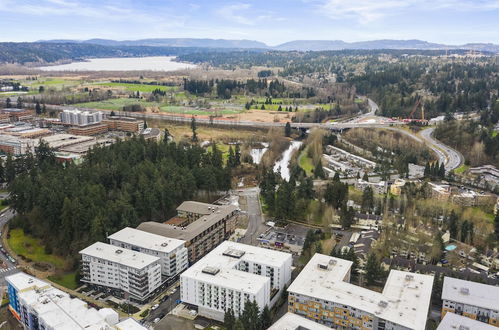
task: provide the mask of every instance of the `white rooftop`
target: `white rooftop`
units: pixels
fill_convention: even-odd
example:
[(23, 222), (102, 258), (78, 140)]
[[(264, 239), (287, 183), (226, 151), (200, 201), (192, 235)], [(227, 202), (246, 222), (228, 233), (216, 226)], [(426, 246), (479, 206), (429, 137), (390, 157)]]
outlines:
[(330, 330), (331, 328), (325, 326), (305, 318), (293, 313), (288, 312), (270, 327), (269, 326), (268, 330)]
[(193, 278), (200, 281), (241, 291), (256, 294), (266, 283), (271, 281), (268, 277), (237, 270), (236, 267), (241, 261), (247, 261), (274, 267), (280, 267), (284, 265), (286, 260), (291, 258), (291, 254), (262, 248), (234, 242), (225, 241), (185, 271), (181, 276)]
[(116, 328), (120, 330), (148, 330), (137, 322), (133, 319), (131, 318), (129, 318), (116, 324)]
[[(66, 293), (53, 287), (47, 283), (36, 278), (21, 272), (7, 277), (6, 280), (18, 289), (18, 298), (38, 315), (39, 319), (43, 319), (43, 322), (55, 330), (86, 329), (92, 330), (105, 329), (109, 329), (114, 324), (109, 324), (106, 320), (106, 316), (93, 308), (88, 308), (87, 304), (83, 301), (78, 299), (73, 299)], [(117, 320), (118, 316), (116, 312), (108, 309), (101, 309), (108, 314), (113, 312)]]
[(429, 307), (433, 283), (433, 276), (412, 273), (393, 270), (390, 273), (382, 293), (377, 292), (345, 282), (345, 276), (350, 269), (353, 262), (320, 254), (315, 254), (288, 289), (289, 292), (324, 300), (341, 303), (372, 314), (378, 317), (411, 329), (419, 329), (424, 330)]
[(96, 242), (90, 246), (80, 251), (80, 254), (88, 255), (93, 257), (103, 259), (126, 266), (138, 269), (141, 269), (155, 262), (159, 262), (159, 258), (146, 254), (100, 242)]
[(480, 307), (493, 310), (499, 310), (499, 287), (468, 281), (458, 279), (449, 277), (445, 277), (444, 280), (442, 292), (442, 299)]
[(445, 316), (438, 326), (437, 330), (493, 330), (498, 328), (489, 324), (459, 315), (450, 312), (446, 312)]
[(182, 246), (185, 244), (185, 241), (177, 239), (165, 237), (140, 230), (128, 227), (127, 227), (107, 237), (110, 239), (126, 243), (150, 250), (164, 252), (169, 253)]
[(19, 291), (23, 291), (29, 289), (42, 288), (51, 286), (49, 284), (37, 278), (30, 276), (22, 272), (20, 272), (9, 276), (5, 278), (11, 284)]

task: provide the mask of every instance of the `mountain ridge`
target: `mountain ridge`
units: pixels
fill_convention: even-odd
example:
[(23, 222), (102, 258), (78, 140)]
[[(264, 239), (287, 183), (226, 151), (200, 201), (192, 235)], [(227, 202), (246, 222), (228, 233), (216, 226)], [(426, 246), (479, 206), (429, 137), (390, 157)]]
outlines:
[(117, 40), (93, 38), (95, 39), (81, 40), (59, 39), (37, 41), (41, 43), (70, 43), (93, 44), (107, 46), (139, 46), (162, 47), (188, 47), (211, 48), (263, 49), (289, 51), (316, 51), (339, 50), (412, 49), (428, 50), (449, 49), (467, 49), (481, 51), (499, 52), (499, 45), (491, 43), (469, 43), (462, 45), (448, 45), (440, 43), (434, 43), (417, 39), (382, 39), (352, 42), (348, 42), (341, 40), (295, 40), (272, 46), (256, 40), (240, 39), (181, 38), (153, 38), (133, 40)]

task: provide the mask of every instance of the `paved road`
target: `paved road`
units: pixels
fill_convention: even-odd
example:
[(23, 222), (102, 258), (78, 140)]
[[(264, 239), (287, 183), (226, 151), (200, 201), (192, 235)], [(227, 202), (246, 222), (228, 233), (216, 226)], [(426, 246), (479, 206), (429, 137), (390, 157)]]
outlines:
[[(2, 282), (4, 277), (16, 272), (15, 269), (16, 265), (9, 261), (4, 253), (0, 252), (0, 259), (6, 267), (2, 268), (1, 266), (0, 269), (0, 282), (1, 280)], [(3, 231), (3, 228), (5, 224), (9, 221), (16, 215), (15, 211), (11, 209), (7, 209), (7, 210), (0, 214), (0, 232)]]
[(241, 197), (245, 197), (247, 202), (246, 209), (246, 213), (248, 217), (248, 227), (245, 236), (241, 240), (242, 243), (254, 245), (257, 243), (256, 237), (265, 231), (264, 219), (261, 211), (261, 207), (259, 199), (259, 188), (249, 188), (247, 189), (242, 189), (238, 190), (238, 195)]
[(447, 172), (453, 170), (457, 168), (464, 162), (464, 158), (459, 152), (437, 140), (433, 136), (435, 128), (429, 128), (420, 132), (421, 137), (425, 140), (430, 147), (436, 152), (439, 158), (439, 161), (444, 163), (445, 168)]
[(162, 319), (169, 313), (177, 306), (176, 301), (180, 299), (180, 289), (175, 289), (177, 290), (164, 301), (160, 303), (158, 308), (153, 311), (150, 311), (150, 314), (145, 318), (145, 322), (144, 325), (154, 325), (153, 321), (157, 318)]

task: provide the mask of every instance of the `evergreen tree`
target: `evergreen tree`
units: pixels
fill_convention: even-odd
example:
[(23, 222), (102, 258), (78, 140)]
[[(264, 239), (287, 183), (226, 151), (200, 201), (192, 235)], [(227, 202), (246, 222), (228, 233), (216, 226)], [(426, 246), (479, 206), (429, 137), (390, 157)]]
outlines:
[(322, 164), (322, 163), (319, 159), (319, 161), (316, 165), (314, 171), (314, 176), (319, 179), (324, 179), (326, 175), (325, 174)]
[(291, 135), (291, 126), (289, 122), (287, 122), (285, 126), (284, 134), (286, 137), (290, 137)]
[(374, 284), (379, 278), (381, 274), (381, 271), (378, 259), (374, 253), (370, 253), (367, 259), (365, 268), (367, 284), (370, 285)]
[(364, 172), (362, 179), (364, 181), (369, 182), (369, 178), (367, 172)]
[(43, 104), (42, 107), (42, 113), (45, 114), (47, 113), (47, 109), (45, 104)]
[(236, 162), (234, 152), (232, 148), (230, 145), (228, 153), (228, 157), (227, 161), (229, 166), (231, 167), (235, 167), (236, 166)]
[(18, 97), (17, 100), (17, 107), (18, 109), (22, 109), (23, 107), (23, 101), (21, 97)]
[(340, 176), (338, 171), (336, 171), (333, 178), (333, 182), (340, 182)]
[(374, 205), (374, 200), (373, 191), (371, 187), (369, 186), (363, 190), (362, 199), (362, 203), (361, 203), (363, 211), (370, 211), (373, 209)]
[(42, 109), (40, 105), (39, 101), (36, 101), (35, 108), (35, 112), (37, 115), (41, 115), (42, 113)]
[(259, 325), (260, 330), (265, 330), (269, 328), (272, 324), (272, 314), (270, 309), (269, 309), (268, 305), (265, 305), (265, 306), (261, 312), (259, 318)]
[(241, 154), (240, 147), (239, 143), (237, 144), (236, 144), (234, 153), (235, 161), (235, 166), (237, 166), (241, 165)]
[(245, 330), (257, 330), (260, 328), (258, 327), (259, 311), (258, 304), (254, 301), (250, 302), (252, 301), (247, 300), (244, 307), (243, 311), (240, 317), (240, 319)]
[(450, 237), (454, 239), (457, 239), (458, 229), (458, 218), (453, 209), (448, 219), (449, 223), (449, 227)]
[(5, 101), (6, 102), (5, 104), (6, 108), (10, 108), (12, 107), (12, 103), (10, 102), (12, 102), (10, 98), (8, 96)]
[(225, 312), (224, 319), (224, 325), (227, 330), (234, 330), (236, 319), (233, 312), (232, 308), (230, 308)]
[(497, 239), (499, 240), (499, 209), (496, 213), (494, 220), (494, 232)]
[(196, 121), (194, 116), (192, 116), (191, 120), (191, 124), (192, 136), (191, 141), (195, 143), (198, 142), (198, 139), (196, 131), (197, 129)]
[(143, 123), (144, 129), (147, 129), (148, 128), (147, 121), (144, 119)]
[(165, 127), (164, 132), (163, 141), (166, 143), (168, 143), (171, 135), (170, 134), (169, 130), (166, 128)]

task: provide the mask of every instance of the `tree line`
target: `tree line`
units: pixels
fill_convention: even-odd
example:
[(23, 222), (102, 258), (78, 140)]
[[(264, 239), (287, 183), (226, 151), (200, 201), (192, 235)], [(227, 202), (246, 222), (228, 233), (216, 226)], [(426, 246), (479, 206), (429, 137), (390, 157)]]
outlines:
[(133, 138), (127, 141), (119, 141), (108, 147), (98, 147), (90, 150), (82, 164), (77, 166), (70, 163), (62, 164), (56, 161), (53, 151), (43, 143), (38, 147), (34, 155), (29, 154), (14, 161), (9, 157), (5, 167), (4, 176), (9, 185), (11, 205), (21, 215), (11, 223), (47, 243), (47, 249), (63, 256), (71, 256), (76, 258), (79, 250), (91, 243), (105, 240), (106, 234), (114, 232), (128, 226), (134, 227), (144, 221), (164, 221), (173, 216), (177, 205), (183, 201), (192, 198), (200, 190), (211, 192), (222, 191), (230, 189), (231, 177), (230, 167), (224, 166), (221, 152), (216, 149), (211, 153), (195, 145), (170, 143), (165, 140), (159, 143), (146, 141), (142, 138)]

